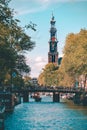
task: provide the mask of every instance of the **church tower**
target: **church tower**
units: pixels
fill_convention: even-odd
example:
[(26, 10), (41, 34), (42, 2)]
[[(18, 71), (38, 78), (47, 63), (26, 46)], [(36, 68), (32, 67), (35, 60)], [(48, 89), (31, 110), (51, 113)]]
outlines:
[(48, 63), (54, 63), (58, 64), (58, 58), (57, 45), (58, 41), (57, 40), (57, 29), (55, 28), (55, 24), (56, 22), (52, 13), (52, 17), (50, 22), (51, 26), (50, 31), (50, 35), (49, 46), (48, 59)]

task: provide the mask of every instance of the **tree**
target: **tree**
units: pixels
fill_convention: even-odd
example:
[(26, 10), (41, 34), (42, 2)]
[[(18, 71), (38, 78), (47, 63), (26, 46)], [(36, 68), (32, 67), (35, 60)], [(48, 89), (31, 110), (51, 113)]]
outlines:
[[(19, 20), (15, 19), (14, 18), (14, 10), (10, 9), (8, 5), (9, 5), (10, 0), (1, 0), (0, 3), (0, 30), (1, 28), (0, 33), (0, 83), (1, 83), (5, 80), (5, 76), (7, 73), (11, 75), (12, 77), (12, 72), (15, 71), (17, 72), (17, 75), (20, 71), (21, 70), (23, 72), (29, 73), (30, 69), (27, 64), (26, 65), (25, 58), (23, 56), (23, 52), (26, 51), (31, 51), (35, 46), (35, 42), (31, 41), (31, 37), (26, 34), (24, 28), (23, 28), (19, 26), (18, 25)], [(22, 57), (21, 62), (19, 57)], [(23, 64), (22, 62), (23, 60)]]
[[(66, 42), (66, 44), (64, 50), (64, 55), (65, 53), (64, 59), (65, 67), (66, 71), (70, 74), (76, 74), (81, 75), (83, 73), (87, 72), (87, 59), (86, 61), (87, 55), (87, 30), (82, 30), (77, 34), (71, 34), (67, 37)], [(65, 63), (67, 62), (68, 64)]]
[(43, 72), (39, 75), (38, 80), (39, 85), (44, 86), (45, 86), (44, 73), (45, 72)]
[(66, 43), (64, 49), (64, 56), (59, 70), (61, 71), (64, 77), (63, 80), (62, 81), (63, 83), (65, 78), (66, 80), (65, 76), (66, 77), (68, 78), (68, 82), (69, 82), (73, 84), (75, 82), (76, 78), (77, 78), (82, 74), (86, 74), (87, 72), (87, 30), (83, 29), (82, 28), (80, 32), (76, 34), (72, 33), (68, 35), (66, 39)]
[(43, 70), (44, 71), (40, 74), (38, 80), (40, 85), (41, 84), (47, 86), (57, 86), (58, 82), (57, 74), (58, 66), (57, 65), (52, 63), (48, 63)]
[(24, 80), (25, 88), (30, 88), (32, 86), (31, 77), (27, 76), (24, 76)]
[(13, 18), (13, 10), (11, 10), (8, 6), (8, 5), (11, 0), (0, 0), (0, 23), (4, 24), (5, 25), (9, 26), (9, 25), (11, 22)]
[(30, 72), (30, 68), (27, 64), (26, 66), (25, 59), (24, 55), (20, 55), (22, 54), (18, 55), (16, 62), (16, 71), (17, 69), (21, 76), (23, 73), (29, 73)]

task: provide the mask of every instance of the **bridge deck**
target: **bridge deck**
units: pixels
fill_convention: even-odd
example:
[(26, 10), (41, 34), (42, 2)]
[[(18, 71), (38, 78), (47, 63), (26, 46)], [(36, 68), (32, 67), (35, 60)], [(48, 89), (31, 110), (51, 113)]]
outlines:
[(22, 90), (24, 89), (20, 90), (14, 90), (11, 92), (16, 92), (20, 93), (27, 92), (51, 92), (54, 93), (52, 92), (65, 93), (83, 93), (83, 92), (87, 93), (87, 91), (80, 90), (66, 89), (43, 89), (37, 88), (39, 89), (30, 89)]

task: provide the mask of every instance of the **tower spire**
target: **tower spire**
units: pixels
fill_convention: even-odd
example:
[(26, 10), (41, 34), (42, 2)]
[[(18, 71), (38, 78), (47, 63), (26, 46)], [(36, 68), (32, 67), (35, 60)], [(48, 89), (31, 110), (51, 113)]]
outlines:
[(57, 47), (57, 43), (58, 43), (56, 34), (57, 30), (55, 27), (55, 22), (57, 21), (54, 20), (54, 16), (52, 11), (52, 17), (50, 22), (51, 26), (50, 31), (50, 37), (49, 46), (48, 59), (48, 63), (50, 63), (50, 62), (58, 64), (58, 56)]
[(52, 12), (52, 19), (50, 20), (54, 20), (53, 10)]
[(53, 16), (53, 10), (52, 12), (52, 18)]

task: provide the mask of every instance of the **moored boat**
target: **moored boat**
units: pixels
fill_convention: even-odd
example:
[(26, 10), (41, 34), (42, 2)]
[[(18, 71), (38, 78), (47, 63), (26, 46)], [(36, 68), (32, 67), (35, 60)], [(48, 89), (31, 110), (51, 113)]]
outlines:
[(43, 98), (41, 98), (39, 93), (35, 93), (33, 97), (34, 98), (36, 102), (41, 102), (41, 99)]
[(41, 102), (41, 100), (42, 98), (38, 96), (34, 97), (34, 98), (36, 102)]

